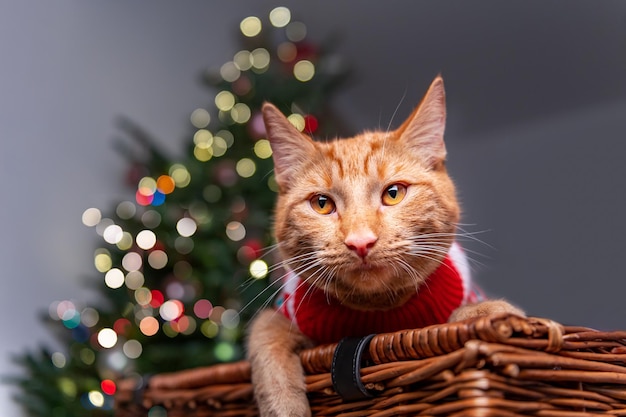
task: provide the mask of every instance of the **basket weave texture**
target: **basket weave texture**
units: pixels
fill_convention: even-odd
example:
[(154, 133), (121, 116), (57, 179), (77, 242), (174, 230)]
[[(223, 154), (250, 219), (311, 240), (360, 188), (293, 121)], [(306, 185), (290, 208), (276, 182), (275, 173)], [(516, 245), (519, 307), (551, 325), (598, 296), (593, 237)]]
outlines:
[[(626, 416), (626, 331), (603, 332), (581, 327), (564, 326), (548, 319), (498, 315), (457, 323), (451, 323), (374, 336), (365, 354), (369, 365), (361, 369), (362, 380), (368, 389), (378, 391), (378, 396), (364, 400), (345, 402), (334, 392), (330, 371), (335, 345), (322, 346), (301, 352), (311, 408), (314, 416), (431, 416), (468, 417), (503, 416), (585, 417), (596, 416)], [(249, 363), (241, 362), (219, 365), (152, 376), (144, 387), (135, 379), (120, 380), (115, 398), (116, 417), (147, 416), (151, 407), (160, 406), (166, 409), (168, 417), (241, 416), (257, 416), (258, 412), (254, 403)]]

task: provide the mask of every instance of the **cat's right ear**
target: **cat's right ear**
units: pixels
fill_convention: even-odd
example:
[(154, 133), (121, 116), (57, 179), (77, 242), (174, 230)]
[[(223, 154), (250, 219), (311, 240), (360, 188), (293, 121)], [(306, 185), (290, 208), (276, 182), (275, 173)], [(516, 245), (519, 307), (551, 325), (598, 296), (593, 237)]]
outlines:
[(315, 145), (312, 139), (298, 131), (284, 115), (273, 105), (267, 102), (262, 105), (262, 113), (268, 139), (271, 146), (275, 178), (281, 190), (287, 190), (292, 182), (293, 175), (296, 169), (310, 159), (315, 150)]

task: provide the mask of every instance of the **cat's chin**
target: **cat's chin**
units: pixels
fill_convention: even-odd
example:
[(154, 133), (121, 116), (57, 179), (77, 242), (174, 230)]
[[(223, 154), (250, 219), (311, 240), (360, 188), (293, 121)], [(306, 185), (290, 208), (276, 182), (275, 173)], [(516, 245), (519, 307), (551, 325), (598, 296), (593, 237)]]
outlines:
[(333, 295), (337, 297), (341, 303), (351, 308), (359, 310), (385, 310), (399, 307), (409, 300), (415, 293), (415, 285), (407, 283), (403, 286), (398, 285), (400, 277), (395, 276), (390, 268), (380, 265), (365, 263), (357, 267), (346, 270), (336, 278)]

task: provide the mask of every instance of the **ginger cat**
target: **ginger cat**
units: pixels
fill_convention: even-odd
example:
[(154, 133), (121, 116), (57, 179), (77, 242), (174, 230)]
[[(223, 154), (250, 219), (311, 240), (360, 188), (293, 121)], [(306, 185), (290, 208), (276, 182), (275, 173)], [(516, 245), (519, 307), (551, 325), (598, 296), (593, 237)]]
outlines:
[(288, 271), (282, 286), (283, 300), (278, 309), (263, 310), (251, 324), (248, 343), (248, 357), (251, 362), (255, 396), (262, 417), (310, 416), (303, 373), (298, 354), (301, 349), (321, 343), (337, 342), (341, 337), (393, 331), (464, 319), (500, 312), (523, 313), (505, 301), (481, 301), (472, 290), (466, 258), (454, 238), (460, 213), (453, 184), (445, 169), (446, 150), (443, 138), (446, 114), (444, 85), (441, 77), (437, 77), (416, 109), (397, 130), (366, 132), (351, 138), (326, 142), (316, 142), (296, 129), (275, 106), (265, 103), (263, 113), (268, 137), (272, 147), (276, 178), (279, 188), (275, 217), (275, 234), (283, 264)]

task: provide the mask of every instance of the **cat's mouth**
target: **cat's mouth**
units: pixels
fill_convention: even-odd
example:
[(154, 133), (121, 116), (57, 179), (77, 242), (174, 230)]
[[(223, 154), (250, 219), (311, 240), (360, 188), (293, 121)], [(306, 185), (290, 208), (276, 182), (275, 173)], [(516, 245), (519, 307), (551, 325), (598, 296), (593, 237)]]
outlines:
[(352, 273), (363, 273), (368, 274), (376, 273), (382, 270), (389, 266), (377, 261), (366, 258), (353, 263), (347, 270)]

